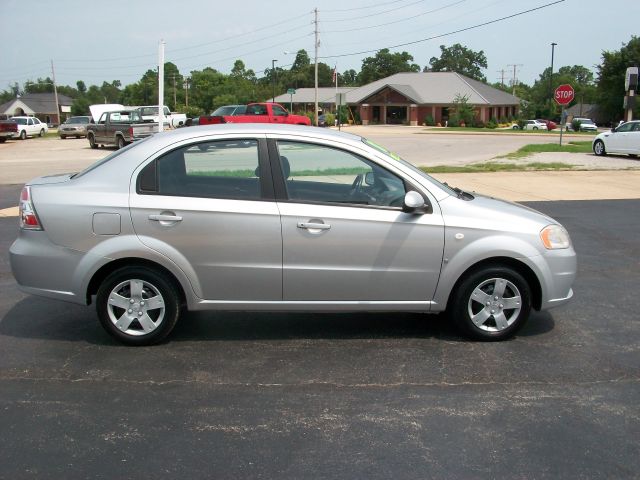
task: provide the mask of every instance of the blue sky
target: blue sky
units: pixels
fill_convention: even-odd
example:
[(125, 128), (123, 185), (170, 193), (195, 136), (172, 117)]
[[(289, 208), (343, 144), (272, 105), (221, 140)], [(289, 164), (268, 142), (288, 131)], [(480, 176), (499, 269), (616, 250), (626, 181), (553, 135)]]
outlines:
[[(360, 69), (362, 59), (375, 53), (332, 57), (410, 42), (462, 29), (550, 3), (554, 0), (362, 0), (313, 2), (302, 0), (242, 1), (232, 2), (196, 0), (110, 0), (106, 2), (59, 0), (54, 2), (41, 0), (0, 0), (0, 38), (4, 47), (0, 57), (0, 91), (10, 84), (51, 75), (51, 59), (55, 66), (58, 84), (75, 86), (77, 79), (89, 85), (119, 79), (124, 85), (137, 81), (145, 71), (157, 67), (158, 40), (165, 39), (167, 60), (175, 63), (183, 74), (209, 66), (228, 73), (236, 58), (242, 58), (247, 66), (258, 72), (270, 67), (273, 58), (284, 68), (295, 59), (290, 53), (303, 48), (313, 55), (313, 9), (317, 6), (319, 13), (320, 51), (321, 60), (343, 71), (349, 68)], [(476, 51), (484, 50), (489, 64), (485, 74), (489, 81), (498, 81), (504, 68), (506, 81), (513, 76), (513, 64), (518, 64), (517, 77), (530, 85), (551, 62), (551, 41), (556, 43), (554, 66), (583, 65), (593, 69), (600, 61), (602, 50), (616, 50), (639, 32), (640, 2), (629, 0), (566, 0), (554, 5), (500, 22), (459, 33), (398, 48), (391, 51), (408, 51), (422, 68), (440, 52), (439, 46), (460, 43)]]

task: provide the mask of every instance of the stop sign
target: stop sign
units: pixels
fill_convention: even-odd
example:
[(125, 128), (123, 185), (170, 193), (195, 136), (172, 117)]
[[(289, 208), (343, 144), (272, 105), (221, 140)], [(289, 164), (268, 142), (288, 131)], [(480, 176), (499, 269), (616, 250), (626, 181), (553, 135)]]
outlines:
[(554, 98), (556, 102), (560, 105), (566, 105), (570, 103), (574, 98), (574, 90), (572, 86), (568, 84), (564, 84), (557, 87), (555, 91)]

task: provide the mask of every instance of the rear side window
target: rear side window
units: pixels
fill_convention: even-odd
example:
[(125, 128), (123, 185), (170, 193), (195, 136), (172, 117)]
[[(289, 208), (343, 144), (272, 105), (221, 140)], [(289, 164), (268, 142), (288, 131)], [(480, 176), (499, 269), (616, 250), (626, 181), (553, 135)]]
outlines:
[(138, 179), (138, 188), (141, 193), (149, 192), (154, 176), (156, 180), (156, 193), (161, 195), (250, 200), (261, 200), (261, 194), (258, 143), (254, 138), (244, 140), (225, 140), (200, 143), (179, 148), (162, 156), (143, 169)]

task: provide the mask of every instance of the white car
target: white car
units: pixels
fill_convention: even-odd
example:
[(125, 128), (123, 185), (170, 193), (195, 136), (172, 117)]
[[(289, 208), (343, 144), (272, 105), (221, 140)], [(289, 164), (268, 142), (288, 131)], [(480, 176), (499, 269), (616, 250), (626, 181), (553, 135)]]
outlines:
[(527, 120), (523, 126), (523, 130), (547, 130), (547, 125), (544, 123), (537, 120)]
[(17, 136), (23, 140), (27, 138), (27, 136), (38, 136), (43, 137), (48, 131), (48, 126), (35, 117), (21, 116), (15, 116), (10, 119), (17, 123), (18, 129)]
[(592, 147), (595, 154), (601, 156), (611, 153), (626, 154), (633, 156), (640, 155), (640, 121), (631, 121), (622, 124), (610, 131), (601, 133), (595, 137), (592, 143)]
[(597, 126), (591, 119), (587, 118), (574, 118), (573, 121), (579, 121), (580, 123), (579, 130), (582, 131), (588, 131), (597, 132)]
[[(187, 118), (186, 114), (177, 113), (171, 112), (167, 106), (164, 106), (163, 113), (164, 111), (164, 125), (165, 129), (170, 128), (172, 129), (181, 127), (185, 125)], [(152, 121), (157, 123), (159, 121), (158, 106), (151, 105), (149, 106), (142, 106), (138, 107), (143, 120)]]

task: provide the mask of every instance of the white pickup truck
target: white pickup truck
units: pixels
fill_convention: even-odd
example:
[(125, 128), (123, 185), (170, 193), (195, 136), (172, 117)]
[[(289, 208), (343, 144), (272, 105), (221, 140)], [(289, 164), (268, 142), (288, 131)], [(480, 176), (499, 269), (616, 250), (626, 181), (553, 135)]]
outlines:
[[(176, 113), (172, 113), (167, 106), (164, 106), (164, 128), (178, 128), (184, 126), (187, 120), (186, 114)], [(143, 106), (137, 107), (139, 110), (143, 120), (149, 120), (157, 123), (159, 121), (158, 108), (157, 104), (152, 106)]]

